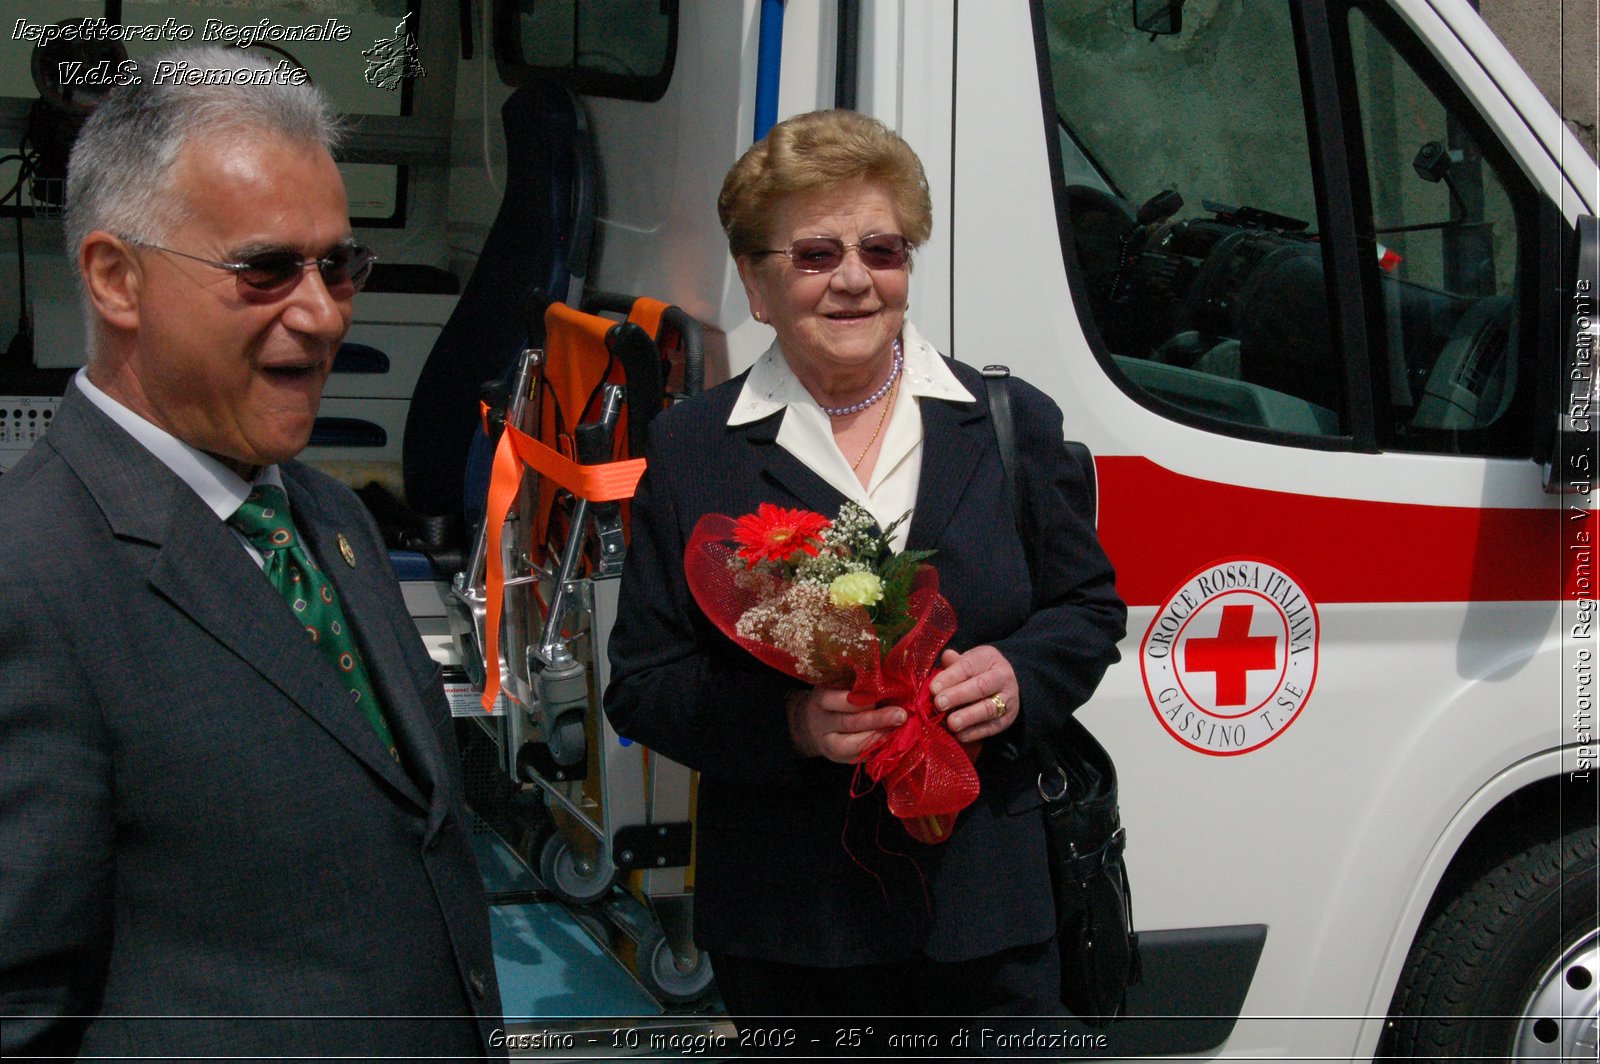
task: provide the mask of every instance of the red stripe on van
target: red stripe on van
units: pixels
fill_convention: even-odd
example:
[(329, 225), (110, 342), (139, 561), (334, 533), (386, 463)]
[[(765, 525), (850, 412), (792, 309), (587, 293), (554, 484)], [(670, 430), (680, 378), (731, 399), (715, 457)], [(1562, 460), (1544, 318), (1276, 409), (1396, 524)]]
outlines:
[(1180, 475), (1138, 455), (1097, 458), (1100, 488), (1099, 532), (1117, 572), (1118, 590), (1130, 606), (1159, 605), (1197, 570), (1213, 561), (1244, 557), (1261, 558), (1292, 572), (1316, 602), (1539, 601), (1595, 597), (1593, 554), (1599, 526), (1593, 513), (1570, 504), (1575, 497), (1551, 497), (1551, 506), (1537, 509), (1479, 509), (1330, 498), (1242, 487)]

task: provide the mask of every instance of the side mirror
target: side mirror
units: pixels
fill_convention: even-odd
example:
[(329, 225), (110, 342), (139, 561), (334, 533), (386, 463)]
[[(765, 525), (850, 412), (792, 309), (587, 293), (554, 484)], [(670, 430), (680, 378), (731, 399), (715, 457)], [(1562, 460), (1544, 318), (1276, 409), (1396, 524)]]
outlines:
[(1451, 168), (1464, 160), (1464, 153), (1460, 150), (1448, 150), (1440, 141), (1431, 141), (1422, 145), (1412, 163), (1415, 172), (1423, 179), (1432, 183), (1448, 180)]
[(1560, 362), (1562, 373), (1559, 387), (1556, 431), (1552, 451), (1544, 464), (1544, 489), (1551, 493), (1590, 493), (1596, 478), (1597, 440), (1597, 419), (1600, 413), (1600, 319), (1597, 315), (1597, 301), (1600, 297), (1600, 224), (1593, 215), (1578, 218), (1576, 268), (1570, 276), (1570, 290), (1562, 294), (1569, 300), (1569, 326)]
[(1182, 30), (1182, 10), (1185, 0), (1133, 0), (1133, 25), (1138, 31), (1149, 33), (1153, 36), (1177, 35)]

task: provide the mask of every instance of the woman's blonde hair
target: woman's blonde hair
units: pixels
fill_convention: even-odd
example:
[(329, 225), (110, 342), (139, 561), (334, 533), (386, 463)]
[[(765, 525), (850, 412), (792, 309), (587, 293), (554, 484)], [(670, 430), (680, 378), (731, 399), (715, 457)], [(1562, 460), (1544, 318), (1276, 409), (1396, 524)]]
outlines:
[(788, 197), (860, 181), (875, 182), (888, 190), (908, 242), (914, 247), (926, 241), (932, 229), (931, 196), (922, 164), (908, 143), (878, 120), (850, 110), (825, 110), (796, 115), (772, 127), (767, 136), (747, 150), (726, 175), (718, 200), (718, 215), (734, 257), (766, 249), (770, 223), (779, 203)]

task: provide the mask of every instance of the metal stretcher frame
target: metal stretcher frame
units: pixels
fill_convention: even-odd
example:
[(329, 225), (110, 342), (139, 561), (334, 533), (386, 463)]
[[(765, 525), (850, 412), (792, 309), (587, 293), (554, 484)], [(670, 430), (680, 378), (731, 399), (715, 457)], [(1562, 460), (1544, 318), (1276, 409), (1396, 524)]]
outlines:
[[(669, 1005), (696, 1001), (710, 989), (710, 968), (691, 942), (694, 777), (687, 768), (616, 735), (600, 708), (609, 676), (606, 643), (614, 620), (626, 543), (626, 506), (645, 464), (637, 457), (648, 421), (675, 397), (700, 391), (704, 375), (699, 326), (679, 309), (651, 300), (599, 296), (593, 307), (629, 315), (625, 322), (551, 303), (543, 315), (544, 346), (521, 354), (498, 442), (486, 516), (467, 568), (452, 585), (451, 627), (485, 708), (509, 778), (539, 787), (555, 827), (533, 858), (546, 888), (568, 904), (597, 906), (623, 934), (621, 951), (646, 989)], [(681, 393), (668, 393), (668, 384), (681, 370)]]

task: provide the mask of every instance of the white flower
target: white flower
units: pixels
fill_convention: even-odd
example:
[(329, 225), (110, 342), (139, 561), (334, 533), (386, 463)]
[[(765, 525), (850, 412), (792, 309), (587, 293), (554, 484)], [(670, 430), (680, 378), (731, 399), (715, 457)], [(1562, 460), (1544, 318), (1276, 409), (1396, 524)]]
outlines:
[(830, 600), (837, 607), (863, 606), (872, 606), (883, 598), (883, 586), (878, 576), (870, 572), (851, 572), (840, 576), (833, 580), (828, 588)]

